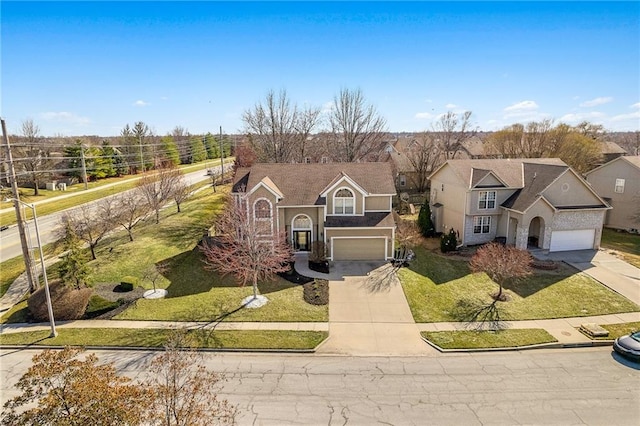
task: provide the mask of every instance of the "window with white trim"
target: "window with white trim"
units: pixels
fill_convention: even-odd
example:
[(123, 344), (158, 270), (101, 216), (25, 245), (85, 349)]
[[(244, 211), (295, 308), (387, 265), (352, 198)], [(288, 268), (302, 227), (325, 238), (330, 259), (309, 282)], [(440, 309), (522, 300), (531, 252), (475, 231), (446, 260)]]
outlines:
[(268, 200), (264, 199), (258, 199), (254, 205), (254, 217), (257, 219), (271, 219), (272, 215), (272, 211), (271, 204)]
[(403, 187), (406, 186), (406, 176), (404, 174), (400, 174), (398, 177), (399, 181), (399, 186)]
[(473, 219), (473, 234), (487, 234), (490, 232), (491, 222), (491, 216), (475, 216)]
[(616, 179), (615, 183), (614, 192), (617, 193), (624, 193), (625, 181), (625, 179)]
[(496, 202), (496, 191), (480, 191), (479, 194), (478, 205), (478, 209), (494, 209)]
[(353, 215), (354, 213), (355, 198), (354, 194), (350, 189), (346, 188), (342, 188), (335, 192), (334, 199), (334, 214), (339, 215)]

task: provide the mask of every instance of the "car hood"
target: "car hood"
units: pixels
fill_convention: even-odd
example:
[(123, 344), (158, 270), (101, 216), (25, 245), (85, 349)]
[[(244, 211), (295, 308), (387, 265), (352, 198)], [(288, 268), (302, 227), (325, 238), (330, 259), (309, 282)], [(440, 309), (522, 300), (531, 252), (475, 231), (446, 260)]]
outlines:
[(632, 336), (626, 335), (628, 336), (623, 336), (618, 339), (618, 344), (623, 347), (632, 350), (636, 351), (640, 351), (640, 342), (631, 337)]

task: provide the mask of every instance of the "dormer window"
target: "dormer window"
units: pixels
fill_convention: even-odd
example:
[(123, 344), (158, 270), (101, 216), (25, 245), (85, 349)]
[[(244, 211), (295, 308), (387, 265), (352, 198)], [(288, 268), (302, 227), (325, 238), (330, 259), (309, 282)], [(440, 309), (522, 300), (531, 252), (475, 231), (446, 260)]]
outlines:
[(254, 217), (257, 219), (270, 219), (272, 216), (272, 211), (271, 204), (268, 200), (264, 199), (260, 199), (255, 202), (254, 207)]
[(346, 188), (342, 188), (335, 192), (334, 199), (334, 214), (339, 215), (353, 215), (354, 213), (355, 198), (354, 194), (350, 189)]

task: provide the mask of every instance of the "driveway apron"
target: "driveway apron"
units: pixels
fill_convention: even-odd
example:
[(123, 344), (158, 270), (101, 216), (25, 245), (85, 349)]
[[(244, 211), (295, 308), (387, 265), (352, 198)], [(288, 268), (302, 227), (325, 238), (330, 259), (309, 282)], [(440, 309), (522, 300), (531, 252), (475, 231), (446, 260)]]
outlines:
[(402, 288), (389, 263), (384, 264), (368, 262), (336, 262), (333, 266), (330, 283), (329, 322), (330, 338), (318, 349), (318, 353), (366, 356), (380, 356), (425, 355), (436, 352), (420, 338), (420, 332), (414, 321)]

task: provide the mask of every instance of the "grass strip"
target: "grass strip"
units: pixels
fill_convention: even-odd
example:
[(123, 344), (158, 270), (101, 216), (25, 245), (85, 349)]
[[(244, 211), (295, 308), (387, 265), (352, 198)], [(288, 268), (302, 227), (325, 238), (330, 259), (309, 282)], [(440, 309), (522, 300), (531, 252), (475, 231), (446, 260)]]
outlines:
[(421, 336), (443, 349), (478, 349), (499, 348), (520, 347), (539, 344), (558, 342), (557, 340), (544, 329), (505, 329), (507, 330), (491, 331), (486, 330), (478, 331), (474, 330), (456, 331), (421, 332)]
[(594, 340), (612, 340), (624, 335), (640, 330), (640, 322), (631, 322), (629, 323), (607, 324), (601, 324), (600, 326), (610, 332), (608, 337), (598, 337)]
[[(50, 338), (48, 330), (11, 333), (0, 334), (0, 345), (73, 346), (83, 346), (87, 345), (98, 346), (139, 347), (162, 347), (173, 330), (167, 329), (73, 328), (58, 328), (58, 337)], [(281, 349), (298, 350), (313, 349), (328, 336), (328, 332), (314, 331), (262, 330), (189, 330), (188, 333), (194, 335), (197, 348), (230, 349)]]

